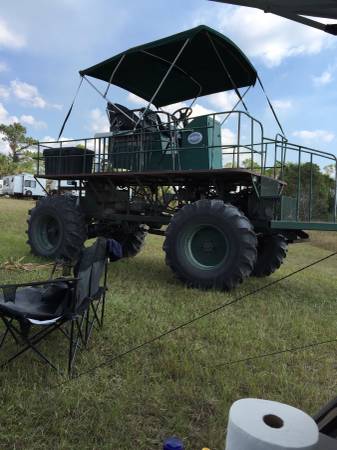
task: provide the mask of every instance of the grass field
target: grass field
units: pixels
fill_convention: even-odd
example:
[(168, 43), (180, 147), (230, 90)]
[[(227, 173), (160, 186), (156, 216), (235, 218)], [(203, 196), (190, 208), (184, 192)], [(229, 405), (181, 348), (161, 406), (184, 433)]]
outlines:
[[(200, 321), (90, 374), (62, 384), (66, 380), (34, 360), (30, 354), (0, 372), (1, 399), (0, 420), (0, 449), (88, 449), (145, 450), (160, 449), (164, 437), (175, 434), (184, 438), (187, 450), (198, 450), (205, 446), (213, 450), (223, 450), (228, 410), (232, 402), (243, 397), (259, 397), (285, 402), (313, 413), (336, 394), (336, 343), (295, 353), (229, 366), (217, 367), (220, 363), (262, 353), (337, 337), (337, 256), (324, 262)], [(109, 270), (109, 288), (105, 328), (94, 336), (89, 351), (82, 354), (77, 365), (79, 373), (102, 362), (109, 356), (119, 353), (193, 317), (291, 272), (337, 249), (337, 235), (313, 233), (313, 243), (290, 246), (288, 257), (282, 269), (268, 279), (250, 279), (233, 293), (203, 292), (186, 288), (177, 281), (165, 265), (161, 237), (150, 236), (143, 252), (135, 258), (111, 264)], [(29, 254), (25, 235), (27, 211), (33, 202), (0, 199), (0, 264), (10, 258), (17, 259), (25, 255), (25, 262), (42, 262)], [(6, 271), (0, 269), (0, 283), (48, 277), (48, 269), (38, 272)], [(63, 338), (56, 335), (46, 343), (46, 348), (58, 352)]]

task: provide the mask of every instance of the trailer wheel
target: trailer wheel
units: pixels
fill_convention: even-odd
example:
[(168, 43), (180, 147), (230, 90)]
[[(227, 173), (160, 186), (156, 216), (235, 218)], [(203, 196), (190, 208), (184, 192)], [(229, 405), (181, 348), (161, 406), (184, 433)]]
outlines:
[(279, 269), (287, 255), (287, 241), (285, 237), (280, 234), (275, 235), (262, 235), (258, 237), (258, 255), (256, 263), (252, 275), (256, 277), (263, 277), (268, 276), (275, 272), (278, 268)]
[(245, 215), (235, 207), (218, 200), (201, 200), (185, 206), (174, 215), (166, 231), (166, 237), (163, 248), (166, 253), (166, 262), (178, 278), (191, 287), (207, 289), (212, 288), (224, 290), (230, 290), (242, 282), (245, 278), (249, 277), (255, 265), (257, 254), (257, 240), (251, 224)]
[(75, 199), (69, 196), (49, 196), (40, 199), (32, 210), (29, 211), (28, 228), (28, 239), (27, 243), (30, 245), (32, 253), (39, 256), (54, 258), (63, 258), (72, 260), (76, 260), (84, 243), (87, 238), (87, 234), (85, 220), (83, 215), (76, 203)]
[(123, 253), (123, 257), (127, 258), (136, 256), (142, 249), (145, 243), (145, 239), (147, 235), (148, 226), (140, 224), (142, 225), (136, 225), (136, 227), (127, 231), (123, 230), (119, 230), (108, 235), (109, 237), (115, 239), (121, 244)]

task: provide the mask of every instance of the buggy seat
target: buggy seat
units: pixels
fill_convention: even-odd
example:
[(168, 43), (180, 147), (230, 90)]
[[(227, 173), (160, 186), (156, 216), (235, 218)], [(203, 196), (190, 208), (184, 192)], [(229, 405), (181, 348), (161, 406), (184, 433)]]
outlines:
[(127, 170), (136, 171), (157, 170), (161, 167), (163, 160), (168, 158), (171, 162), (172, 156), (168, 152), (172, 147), (176, 147), (176, 141), (174, 138), (174, 131), (170, 129), (171, 125), (162, 122), (159, 115), (156, 111), (142, 109), (132, 110), (122, 105), (109, 103), (107, 105), (107, 111), (110, 124), (110, 130), (114, 134), (109, 140), (109, 163), (114, 170)]

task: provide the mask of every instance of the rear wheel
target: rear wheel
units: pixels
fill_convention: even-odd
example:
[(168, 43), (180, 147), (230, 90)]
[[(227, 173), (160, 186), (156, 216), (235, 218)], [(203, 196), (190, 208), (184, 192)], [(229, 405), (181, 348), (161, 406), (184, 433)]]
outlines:
[(123, 257), (127, 258), (136, 256), (142, 249), (145, 243), (145, 239), (147, 234), (148, 226), (140, 224), (142, 225), (136, 225), (128, 230), (119, 230), (108, 235), (109, 237), (114, 239), (121, 244), (123, 253)]
[(204, 289), (215, 288), (225, 290), (230, 290), (239, 284), (250, 275), (254, 267), (257, 253), (256, 249), (257, 243), (255, 234), (249, 220), (235, 207), (218, 200), (201, 200), (185, 206), (174, 215), (166, 231), (166, 237), (163, 248), (166, 253), (166, 261), (177, 277), (190, 286)]
[(286, 257), (287, 253), (287, 239), (282, 235), (279, 234), (275, 235), (262, 235), (258, 237), (258, 255), (256, 263), (252, 275), (258, 277), (263, 277), (268, 276), (275, 272), (282, 265), (283, 261)]
[(30, 245), (32, 253), (39, 256), (54, 258), (63, 258), (72, 260), (76, 260), (84, 243), (87, 238), (86, 226), (84, 217), (76, 203), (76, 199), (69, 196), (49, 196), (41, 199), (37, 202), (36, 207), (29, 211), (28, 228), (28, 239), (27, 243)]

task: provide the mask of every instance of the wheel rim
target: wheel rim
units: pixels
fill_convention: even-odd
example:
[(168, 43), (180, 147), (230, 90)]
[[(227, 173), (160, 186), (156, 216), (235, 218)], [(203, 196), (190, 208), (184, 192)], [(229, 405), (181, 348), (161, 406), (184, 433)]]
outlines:
[(60, 221), (55, 217), (51, 215), (45, 215), (39, 218), (36, 228), (36, 238), (39, 246), (46, 251), (52, 251), (57, 249), (62, 239), (62, 231)]
[(224, 263), (228, 256), (229, 245), (227, 237), (224, 234), (218, 227), (208, 224), (191, 227), (187, 230), (183, 237), (183, 250), (189, 262), (195, 266), (204, 270), (208, 270), (215, 269)]

